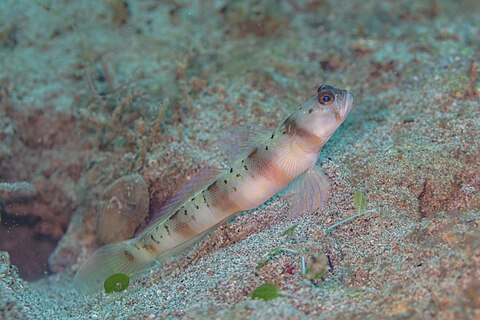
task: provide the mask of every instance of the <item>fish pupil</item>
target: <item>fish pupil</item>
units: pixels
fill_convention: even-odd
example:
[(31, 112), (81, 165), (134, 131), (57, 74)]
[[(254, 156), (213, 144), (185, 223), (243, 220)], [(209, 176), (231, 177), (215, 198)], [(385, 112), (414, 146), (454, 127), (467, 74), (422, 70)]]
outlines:
[(319, 103), (324, 105), (331, 104), (334, 100), (335, 97), (334, 96), (331, 92), (327, 91), (328, 92), (319, 92), (318, 97), (318, 99)]

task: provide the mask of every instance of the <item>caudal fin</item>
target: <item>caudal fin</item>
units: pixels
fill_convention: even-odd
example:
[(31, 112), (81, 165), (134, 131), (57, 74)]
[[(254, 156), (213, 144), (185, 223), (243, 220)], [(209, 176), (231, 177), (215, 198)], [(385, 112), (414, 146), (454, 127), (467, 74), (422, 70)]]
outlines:
[(152, 258), (144, 254), (134, 246), (136, 239), (133, 239), (119, 243), (107, 245), (94, 252), (80, 268), (75, 276), (74, 281), (76, 287), (79, 292), (83, 294), (87, 294), (97, 292), (103, 290), (104, 281), (113, 274), (122, 273), (131, 276), (146, 270), (152, 266)]

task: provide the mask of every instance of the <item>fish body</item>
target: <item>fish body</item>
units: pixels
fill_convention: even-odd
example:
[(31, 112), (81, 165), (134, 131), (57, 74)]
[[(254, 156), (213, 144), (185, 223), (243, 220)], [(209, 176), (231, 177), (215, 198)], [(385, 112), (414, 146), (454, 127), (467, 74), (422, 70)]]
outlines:
[(135, 238), (116, 244), (107, 245), (99, 249), (81, 266), (75, 277), (75, 283), (80, 292), (87, 293), (99, 290), (106, 278), (117, 273), (135, 275), (148, 269), (157, 261), (173, 255), (197, 240), (202, 235), (235, 214), (245, 210), (253, 209), (262, 204), (295, 180), (297, 192), (295, 211), (314, 209), (324, 204), (327, 198), (329, 182), (315, 163), (323, 146), (343, 122), (353, 106), (353, 96), (348, 91), (328, 86), (319, 86), (316, 95), (301, 105), (273, 131), (262, 134), (254, 140), (244, 154), (222, 173), (187, 198), (174, 203), (161, 217)]

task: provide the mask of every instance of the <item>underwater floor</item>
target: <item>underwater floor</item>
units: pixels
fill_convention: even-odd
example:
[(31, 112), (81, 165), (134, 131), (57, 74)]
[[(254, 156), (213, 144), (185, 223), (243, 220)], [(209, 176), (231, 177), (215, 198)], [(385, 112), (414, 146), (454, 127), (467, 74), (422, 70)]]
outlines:
[[(109, 0), (102, 1), (2, 0), (0, 10), (0, 319), (480, 319), (480, 21), (480, 2), (475, 0), (453, 1), (255, 0), (155, 1)], [(291, 195), (279, 194), (259, 207), (239, 215), (215, 229), (195, 247), (132, 280), (125, 291), (108, 294), (100, 292), (84, 297), (75, 290), (72, 277), (89, 255), (103, 244), (132, 238), (183, 185), (216, 168), (222, 168), (234, 155), (225, 153), (228, 136), (263, 128), (272, 130), (300, 104), (312, 96), (321, 83), (352, 91), (356, 104), (347, 119), (323, 148), (318, 162), (331, 182), (331, 194), (328, 204), (322, 209), (292, 212)], [(264, 284), (273, 283), (271, 300), (252, 299), (253, 290)], [(119, 203), (119, 211), (108, 205), (114, 200)], [(343, 220), (368, 210), (357, 219)]]

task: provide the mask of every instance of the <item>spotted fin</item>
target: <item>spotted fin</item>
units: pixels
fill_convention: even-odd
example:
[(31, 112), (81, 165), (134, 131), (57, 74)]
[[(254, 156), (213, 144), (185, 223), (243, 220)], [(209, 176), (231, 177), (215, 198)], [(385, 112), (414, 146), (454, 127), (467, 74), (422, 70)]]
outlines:
[(320, 166), (316, 165), (309, 168), (292, 182), (288, 189), (292, 194), (292, 208), (291, 213), (293, 217), (303, 213), (315, 210), (319, 208), (323, 208), (326, 204), (329, 196), (330, 184), (329, 180), (323, 172)]
[(221, 174), (221, 170), (215, 169), (208, 169), (203, 171), (196, 177), (192, 177), (189, 181), (189, 183), (180, 188), (160, 209), (159, 211), (155, 213), (153, 217), (149, 222), (147, 228), (138, 231), (137, 234), (138, 235), (143, 232), (150, 227), (155, 225), (160, 222), (168, 218), (173, 214), (175, 210), (190, 198), (202, 188), (210, 184), (217, 179), (218, 175)]

